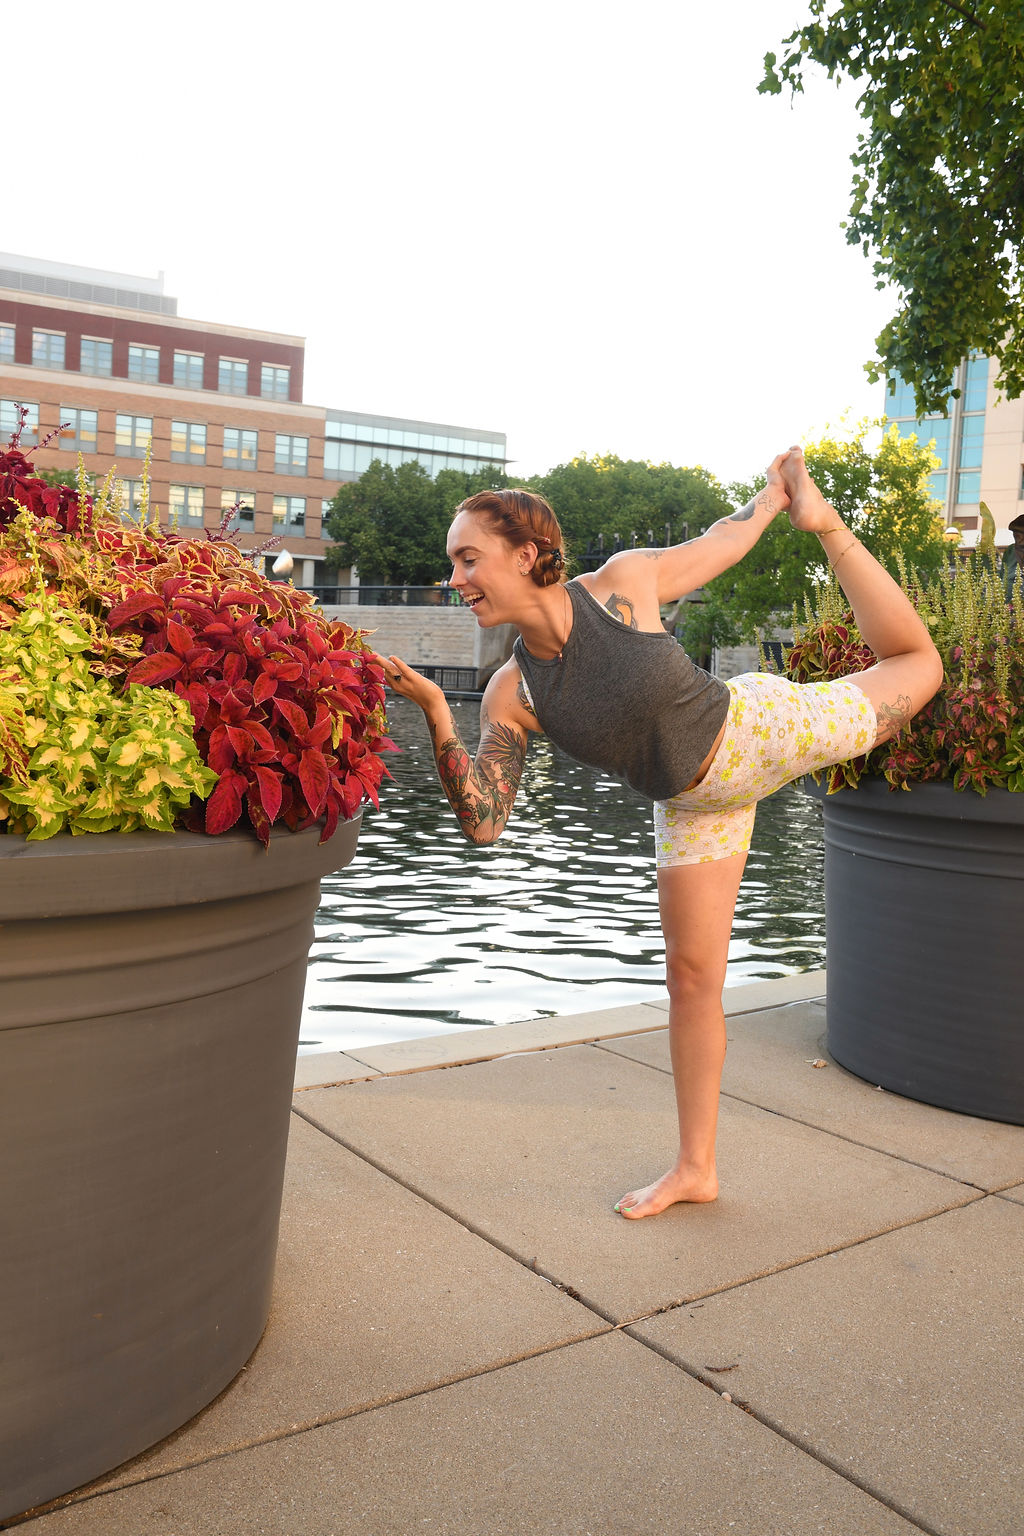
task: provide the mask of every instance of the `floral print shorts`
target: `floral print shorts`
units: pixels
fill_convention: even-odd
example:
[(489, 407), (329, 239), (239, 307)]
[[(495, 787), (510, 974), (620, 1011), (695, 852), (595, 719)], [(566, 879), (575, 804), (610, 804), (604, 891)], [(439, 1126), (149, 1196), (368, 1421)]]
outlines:
[(757, 802), (791, 780), (866, 752), (874, 744), (877, 726), (875, 710), (864, 691), (850, 679), (799, 685), (776, 675), (749, 672), (727, 682), (731, 697), (724, 737), (705, 778), (695, 787), (654, 806), (656, 854), (658, 868), (719, 860), (748, 852)]

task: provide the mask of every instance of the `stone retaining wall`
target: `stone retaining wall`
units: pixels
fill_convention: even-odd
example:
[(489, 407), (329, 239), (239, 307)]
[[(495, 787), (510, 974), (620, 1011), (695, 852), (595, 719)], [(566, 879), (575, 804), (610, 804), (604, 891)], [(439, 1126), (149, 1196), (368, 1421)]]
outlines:
[(373, 632), (370, 642), (378, 653), (398, 655), (414, 666), (476, 667), (478, 687), (510, 656), (515, 631), (509, 624), (481, 630), (468, 608), (460, 606), (350, 605), (324, 605), (323, 612), (330, 619), (340, 619), (352, 627)]

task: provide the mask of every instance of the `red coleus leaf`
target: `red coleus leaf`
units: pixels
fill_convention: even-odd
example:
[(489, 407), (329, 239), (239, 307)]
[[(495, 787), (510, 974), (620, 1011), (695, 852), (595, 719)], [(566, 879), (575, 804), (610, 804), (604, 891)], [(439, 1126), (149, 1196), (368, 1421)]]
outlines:
[(146, 656), (132, 667), (127, 675), (127, 681), (132, 684), (154, 686), (167, 681), (181, 672), (182, 664), (180, 657), (164, 652)]
[(274, 696), (277, 690), (278, 684), (277, 679), (266, 672), (262, 672), (253, 685), (253, 698), (255, 703), (259, 704)]
[(215, 835), (228, 829), (237, 822), (241, 814), (243, 793), (246, 787), (245, 775), (230, 769), (222, 774), (207, 803), (205, 824), (207, 833)]
[(245, 798), (250, 821), (259, 840), (266, 849), (269, 845), (271, 822), (264, 809), (260, 799), (258, 788), (254, 783), (250, 783), (247, 789)]
[(166, 638), (173, 651), (182, 658), (186, 657), (191, 650), (195, 649), (195, 638), (191, 630), (173, 620), (169, 620), (166, 629)]
[(209, 709), (210, 701), (209, 694), (206, 689), (196, 682), (191, 682), (187, 684), (176, 684), (176, 691), (186, 698), (191, 708), (197, 728), (201, 728), (205, 722)]
[(222, 672), (225, 679), (231, 686), (235, 686), (246, 674), (246, 665), (244, 657), (235, 651), (225, 655), (223, 659)]
[(133, 594), (116, 605), (108, 612), (106, 620), (108, 627), (115, 629), (147, 612), (153, 612), (164, 609), (164, 600), (159, 596), (151, 592), (141, 591)]
[(298, 705), (290, 701), (275, 697), (274, 702), (275, 707), (288, 724), (295, 735), (304, 739), (309, 732), (309, 722), (305, 713)]
[(254, 780), (258, 788), (259, 801), (271, 825), (276, 819), (282, 805), (282, 782), (280, 776), (270, 768), (265, 766), (254, 766), (252, 770)]
[(263, 594), (237, 589), (229, 588), (219, 594), (217, 605), (220, 610), (229, 606), (258, 607), (263, 600)]
[(246, 729), (235, 726), (226, 726), (226, 734), (237, 757), (244, 759), (248, 757), (252, 750), (253, 744), (252, 738)]
[(261, 750), (273, 754), (276, 758), (278, 749), (274, 738), (270, 731), (258, 720), (251, 718), (245, 722), (243, 727)]
[(307, 749), (301, 754), (298, 771), (298, 777), (307, 803), (314, 818), (318, 818), (322, 813), (330, 784), (330, 776), (328, 766), (323, 753), (314, 749)]

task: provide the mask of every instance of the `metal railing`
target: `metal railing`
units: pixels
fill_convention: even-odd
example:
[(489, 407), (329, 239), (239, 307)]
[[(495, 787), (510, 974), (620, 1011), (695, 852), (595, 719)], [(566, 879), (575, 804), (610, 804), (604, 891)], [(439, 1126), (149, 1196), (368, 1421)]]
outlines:
[(416, 606), (462, 606), (461, 599), (453, 589), (439, 586), (382, 586), (360, 585), (356, 586), (315, 586), (301, 588), (313, 594), (321, 605)]
[(419, 673), (438, 684), (446, 693), (451, 692), (479, 693), (478, 672), (475, 667), (465, 667), (436, 664), (420, 664), (415, 667)]

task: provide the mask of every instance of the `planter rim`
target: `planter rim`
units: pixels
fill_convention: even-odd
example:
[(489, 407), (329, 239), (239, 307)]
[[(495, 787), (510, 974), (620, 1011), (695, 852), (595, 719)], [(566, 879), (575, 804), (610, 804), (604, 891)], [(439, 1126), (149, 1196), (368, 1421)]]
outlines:
[(831, 794), (809, 777), (802, 779), (803, 791), (826, 806), (840, 806), (850, 810), (859, 799), (875, 813), (890, 811), (904, 816), (935, 817), (952, 820), (1024, 823), (1024, 794), (998, 787), (990, 788), (984, 797), (972, 790), (956, 790), (950, 780), (914, 784), (908, 791), (891, 788), (887, 780), (879, 776), (864, 776), (856, 787), (845, 787)]
[(265, 850), (250, 829), (233, 829), (217, 836), (181, 831), (166, 833), (147, 830), (75, 835), (63, 832), (48, 840), (28, 842), (23, 835), (0, 835), (0, 922), (187, 905), (229, 899), (244, 893), (279, 890), (323, 877), (347, 864), (354, 855), (362, 814), (361, 809), (352, 819), (340, 823), (333, 837), (321, 846), (319, 826), (293, 833), (284, 828), (272, 830), (269, 849)]

